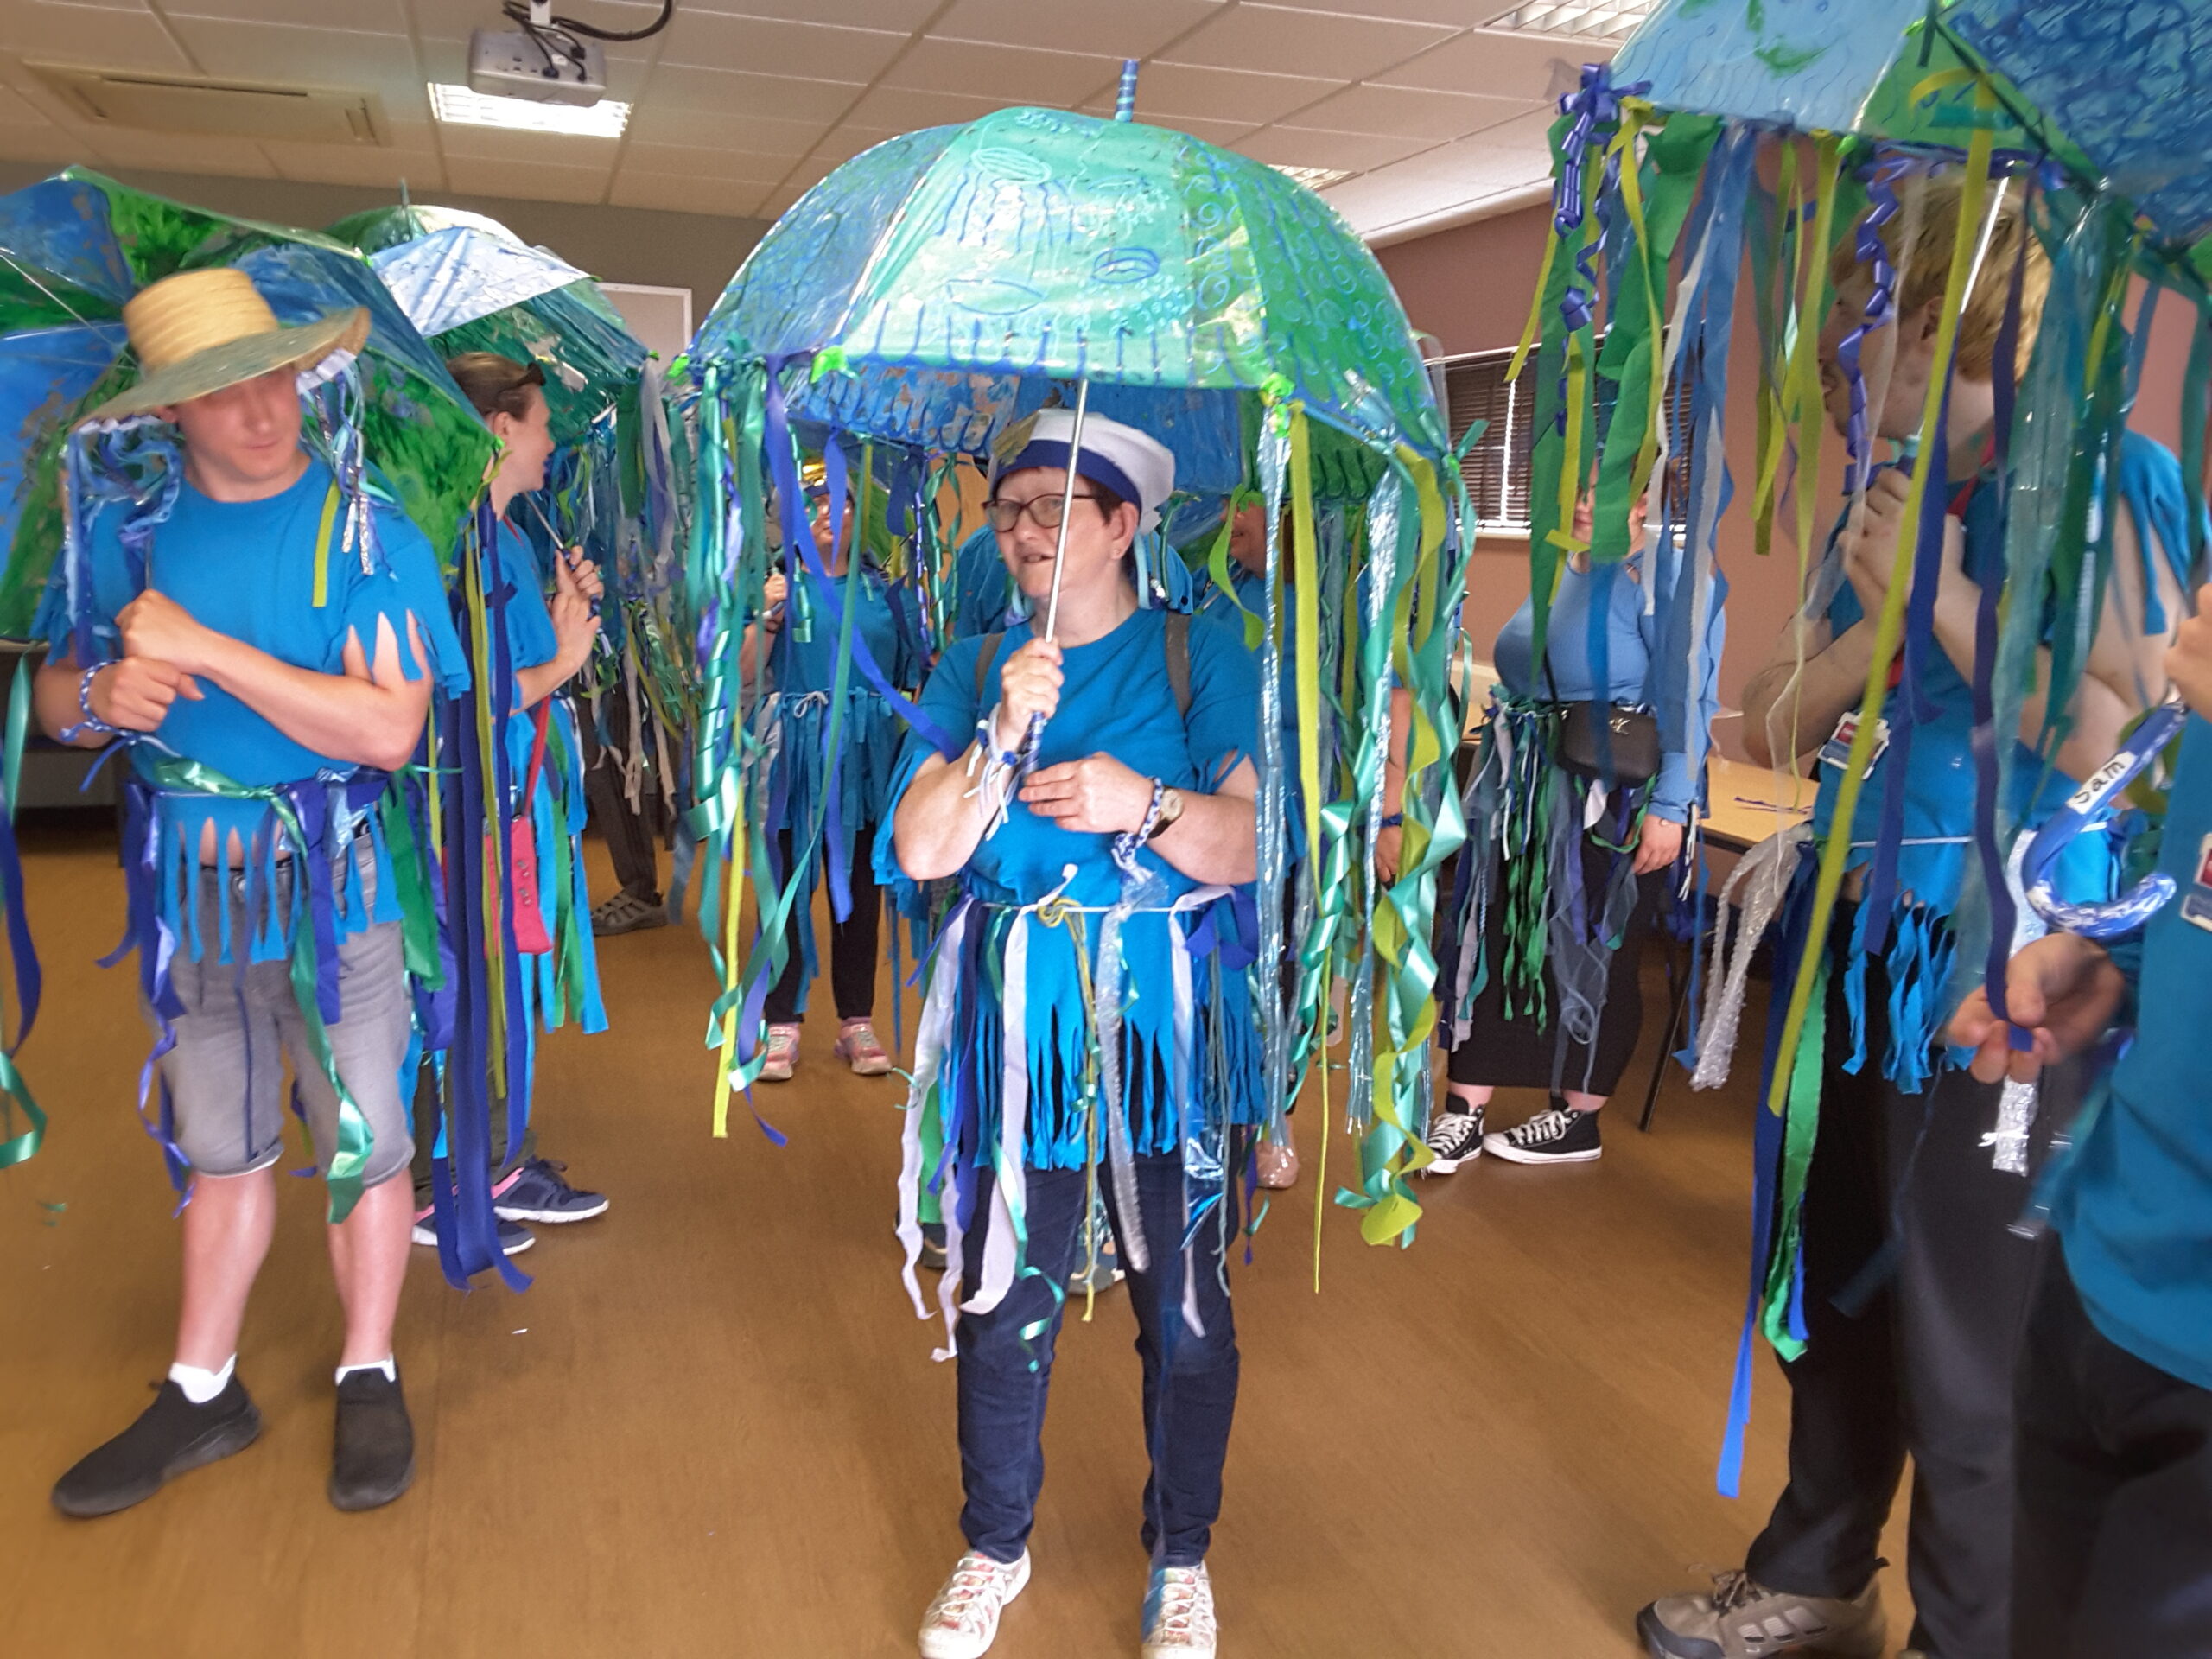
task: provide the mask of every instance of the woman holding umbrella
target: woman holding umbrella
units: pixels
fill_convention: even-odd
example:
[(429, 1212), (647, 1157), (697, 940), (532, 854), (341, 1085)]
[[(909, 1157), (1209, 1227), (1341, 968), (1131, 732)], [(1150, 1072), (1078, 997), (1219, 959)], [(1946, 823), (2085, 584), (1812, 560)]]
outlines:
[[(1030, 1575), (1027, 1546), (1043, 1471), (1039, 1439), (1065, 1284), (1096, 1186), (1103, 1189), (1139, 1323), (1152, 1467), (1142, 1533), (1154, 1565), (1144, 1609), (1144, 1654), (1186, 1659), (1215, 1652), (1213, 1601), (1204, 1563), (1219, 1496), (1239, 1370), (1224, 1258), (1235, 1217), (1219, 1163), (1227, 1126), (1262, 1116), (1261, 1064), (1236, 941), (1255, 869), (1255, 674), (1233, 632), (1140, 607), (1126, 556), (1173, 486), (1174, 457), (1149, 436), (1116, 423), (1052, 410), (1010, 433), (988, 512), (1013, 579), (1047, 619), (954, 645), (930, 678), (922, 707), (942, 728), (977, 733), (965, 754), (950, 760), (919, 742), (910, 751), (878, 859), (887, 880), (957, 879), (963, 897), (945, 926), (917, 1056), (917, 1093), (936, 1083), (945, 1122), (950, 1265), (942, 1294), (956, 1341), (967, 1549), (927, 1612), (919, 1640), (924, 1659), (976, 1659)], [(911, 1259), (918, 1243), (910, 1179), (902, 1225)], [(909, 1173), (930, 1179), (910, 1129)]]

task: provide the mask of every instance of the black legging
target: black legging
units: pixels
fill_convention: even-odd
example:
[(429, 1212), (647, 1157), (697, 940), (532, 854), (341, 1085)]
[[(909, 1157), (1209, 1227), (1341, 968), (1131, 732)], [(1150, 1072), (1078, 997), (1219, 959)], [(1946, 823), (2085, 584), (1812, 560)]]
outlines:
[[(850, 914), (844, 922), (832, 921), (830, 962), (834, 1001), (841, 1020), (867, 1019), (872, 1015), (879, 952), (880, 898), (872, 868), (876, 826), (863, 825), (854, 836), (849, 868)], [(810, 923), (810, 912), (795, 906), (786, 931), (787, 964), (765, 1001), (765, 1018), (769, 1024), (794, 1024), (802, 1019), (798, 1007), (805, 975), (802, 930)], [(794, 846), (789, 831), (778, 835), (782, 867), (787, 873), (793, 868)], [(817, 852), (815, 883), (826, 884), (827, 874), (822, 855)]]

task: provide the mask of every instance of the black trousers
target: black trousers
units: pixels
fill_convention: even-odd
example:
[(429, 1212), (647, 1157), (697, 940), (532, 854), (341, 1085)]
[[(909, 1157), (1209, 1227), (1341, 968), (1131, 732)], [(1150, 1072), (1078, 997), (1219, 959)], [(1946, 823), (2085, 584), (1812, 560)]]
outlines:
[[(1867, 965), (1867, 1064), (1857, 1077), (1840, 1069), (1851, 1045), (1841, 981), (1851, 917), (1838, 912), (1827, 1013), (1827, 1065), (1803, 1211), (1803, 1312), (1810, 1341), (1801, 1358), (1783, 1367), (1792, 1391), (1789, 1484), (1746, 1560), (1759, 1583), (1798, 1594), (1855, 1596), (1878, 1569), (1879, 1540), (1908, 1452), (1914, 1460), (1907, 1573), (1918, 1615), (1910, 1645), (1942, 1659), (2005, 1659), (2011, 1595), (2012, 1362), (2033, 1271), (2034, 1245), (2012, 1230), (2029, 1197), (2024, 1179), (1996, 1172), (1980, 1138), (1993, 1127), (2001, 1089), (1946, 1071), (1923, 1092), (1907, 1093), (1879, 1077), (1890, 988), (1878, 962)], [(1868, 1287), (1862, 1275), (1891, 1237), (1894, 1194), (1895, 1271), (1853, 1313), (1836, 1305), (1840, 1292)]]
[(2046, 1243), (2017, 1377), (2018, 1497), (2014, 1535), (2016, 1572), (2012, 1622), (2015, 1659), (2133, 1659), (2212, 1654), (2212, 1393), (2158, 1369), (2106, 1338), (2088, 1319), (2054, 1235)]
[[(854, 836), (849, 868), (850, 914), (847, 921), (836, 922), (832, 915), (830, 964), (834, 1000), (840, 1020), (868, 1019), (872, 1014), (876, 984), (881, 904), (872, 869), (876, 827), (866, 824)], [(811, 912), (795, 906), (786, 931), (787, 963), (764, 1002), (766, 1022), (785, 1025), (800, 1021), (799, 996), (806, 978), (801, 931), (811, 925)], [(778, 836), (784, 870), (793, 868), (793, 839), (787, 830)], [(827, 869), (817, 853), (816, 886), (827, 887)]]
[(619, 686), (586, 709), (579, 721), (584, 753), (586, 796), (590, 815), (607, 845), (620, 888), (655, 906), (663, 902), (658, 876), (656, 829), (657, 796), (644, 795), (640, 810), (631, 807), (620, 769), (610, 762), (609, 752), (597, 742), (592, 715), (603, 707), (612, 744), (626, 749), (632, 741), (627, 693)]

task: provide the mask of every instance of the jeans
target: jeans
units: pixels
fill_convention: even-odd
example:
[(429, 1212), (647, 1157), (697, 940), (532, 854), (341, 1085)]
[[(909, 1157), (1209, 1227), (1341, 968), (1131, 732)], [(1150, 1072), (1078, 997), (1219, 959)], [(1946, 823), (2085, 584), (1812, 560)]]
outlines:
[[(1197, 1307), (1205, 1334), (1192, 1331), (1184, 1318), (1183, 1175), (1179, 1157), (1137, 1160), (1136, 1181), (1148, 1269), (1139, 1273), (1129, 1262), (1130, 1221), (1108, 1208), (1138, 1325), (1136, 1346), (1143, 1368), (1143, 1421), (1152, 1465), (1143, 1495), (1142, 1543), (1160, 1566), (1192, 1567), (1204, 1560), (1221, 1503), (1222, 1478), (1238, 1386), (1239, 1361), (1224, 1272), (1224, 1230), (1234, 1236), (1234, 1213), (1211, 1216), (1191, 1249)], [(1089, 1189), (1083, 1171), (1030, 1171), (1027, 1177), (1028, 1263), (1038, 1272), (1020, 1279), (990, 1314), (962, 1314), (957, 1329), (958, 1426), (965, 1502), (960, 1524), (971, 1548), (997, 1562), (1012, 1563), (1025, 1551), (1045, 1471), (1041, 1440), (1053, 1353), (1063, 1313), (1054, 1296), (1076, 1266)], [(976, 1225), (964, 1239), (963, 1300), (976, 1286), (993, 1184), (987, 1173), (978, 1179)], [(1035, 1321), (1046, 1325), (1033, 1341), (1024, 1341), (1022, 1329)]]
[(2046, 1240), (2041, 1275), (2017, 1370), (2018, 1490), (2014, 1531), (2013, 1653), (2017, 1659), (2096, 1659), (2212, 1654), (2212, 1391), (2168, 1374), (2107, 1339), (2088, 1318), (2054, 1236)]
[[(603, 701), (610, 739), (619, 747), (633, 741), (626, 689), (619, 687), (580, 709), (579, 727), (584, 753), (584, 783), (589, 814), (603, 836), (620, 890), (655, 906), (661, 903), (654, 823), (658, 816), (658, 798), (650, 781), (641, 797), (642, 809), (632, 807), (613, 755), (598, 743), (592, 717)], [(650, 743), (650, 728), (644, 735)]]

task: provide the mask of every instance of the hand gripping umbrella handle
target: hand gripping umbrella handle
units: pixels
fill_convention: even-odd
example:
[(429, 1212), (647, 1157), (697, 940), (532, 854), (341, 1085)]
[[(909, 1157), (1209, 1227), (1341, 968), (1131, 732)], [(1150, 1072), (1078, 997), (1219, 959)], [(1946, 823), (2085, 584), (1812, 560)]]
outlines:
[(2130, 784), (2142, 774), (2181, 730), (2190, 712), (2178, 696), (2171, 696), (2149, 713), (2123, 749), (2099, 768), (2037, 831), (2031, 842), (2023, 865), (2023, 888), (2031, 907), (2050, 925), (2098, 941), (2113, 940), (2140, 930), (2173, 897), (2177, 885), (2170, 874), (2154, 871), (2117, 899), (2101, 903), (2070, 903), (2057, 897), (2052, 885), (2056, 867), (2066, 847), (2106, 816)]

